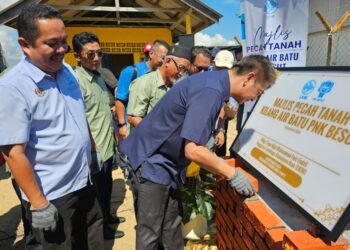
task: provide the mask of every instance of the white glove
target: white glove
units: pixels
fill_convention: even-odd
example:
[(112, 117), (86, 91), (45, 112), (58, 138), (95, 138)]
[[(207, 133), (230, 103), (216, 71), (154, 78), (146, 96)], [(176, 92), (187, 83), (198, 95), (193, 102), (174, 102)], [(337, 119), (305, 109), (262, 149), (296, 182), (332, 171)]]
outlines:
[(256, 191), (255, 188), (247, 176), (243, 174), (240, 170), (236, 169), (235, 172), (235, 174), (229, 179), (228, 180), (229, 185), (233, 188), (240, 194), (247, 196), (251, 196), (255, 194)]
[(58, 219), (58, 213), (57, 209), (53, 204), (49, 202), (47, 205), (41, 208), (31, 208), (30, 210), (32, 214), (32, 224), (33, 228), (43, 229), (46, 230), (51, 230), (53, 233), (56, 229), (56, 223)]

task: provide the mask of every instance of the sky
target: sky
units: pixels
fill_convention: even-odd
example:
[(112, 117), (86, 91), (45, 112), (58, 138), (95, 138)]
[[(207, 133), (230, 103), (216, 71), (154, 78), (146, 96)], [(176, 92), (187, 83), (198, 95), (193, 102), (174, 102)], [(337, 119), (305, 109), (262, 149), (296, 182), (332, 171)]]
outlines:
[[(215, 46), (226, 46), (235, 44), (233, 36), (241, 37), (240, 25), (240, 21), (237, 15), (240, 11), (239, 5), (241, 0), (202, 0), (202, 2), (219, 13), (223, 16), (218, 23), (211, 26), (194, 35), (196, 45)], [(8, 66), (12, 66), (18, 62), (22, 56), (22, 53), (17, 42), (17, 34), (16, 30), (0, 25), (0, 41)], [(0, 13), (6, 7), (17, 1), (18, 0), (0, 0)]]

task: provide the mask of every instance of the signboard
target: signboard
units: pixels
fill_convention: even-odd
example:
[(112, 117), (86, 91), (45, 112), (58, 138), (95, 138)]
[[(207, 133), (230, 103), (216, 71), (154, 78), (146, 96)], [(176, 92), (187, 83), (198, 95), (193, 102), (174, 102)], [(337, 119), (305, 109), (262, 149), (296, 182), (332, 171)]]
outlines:
[(339, 236), (350, 217), (350, 191), (349, 187), (350, 175), (350, 102), (348, 96), (350, 92), (350, 67), (343, 71), (307, 69), (284, 70), (279, 77), (277, 83), (262, 96), (254, 108), (242, 131), (235, 140), (231, 148), (231, 153), (240, 158), (257, 170), (284, 193), (317, 222), (330, 238), (334, 239)]
[(260, 54), (268, 56), (276, 68), (295, 67), (302, 67), (306, 65), (307, 40), (308, 30), (308, 16), (309, 4), (308, 0), (293, 0), (289, 1), (273, 0), (241, 0), (241, 20), (242, 24), (243, 54), (245, 56), (251, 54)]

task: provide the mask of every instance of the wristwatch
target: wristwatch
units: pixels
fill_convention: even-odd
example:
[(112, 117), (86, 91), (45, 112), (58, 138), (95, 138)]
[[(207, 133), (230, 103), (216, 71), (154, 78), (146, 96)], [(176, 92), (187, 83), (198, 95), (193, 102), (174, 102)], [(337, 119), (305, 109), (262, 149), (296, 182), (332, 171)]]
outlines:
[(224, 135), (226, 132), (227, 131), (223, 128), (220, 128), (216, 130), (218, 132), (216, 133), (222, 132)]
[(120, 128), (126, 125), (126, 122), (122, 123), (118, 123), (117, 126), (119, 128)]

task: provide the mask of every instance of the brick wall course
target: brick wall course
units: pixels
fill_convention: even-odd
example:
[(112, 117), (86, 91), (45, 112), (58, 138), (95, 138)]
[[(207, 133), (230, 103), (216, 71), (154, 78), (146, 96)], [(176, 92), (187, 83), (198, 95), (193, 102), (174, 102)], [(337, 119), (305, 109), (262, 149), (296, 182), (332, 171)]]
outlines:
[[(341, 250), (349, 248), (349, 242), (343, 241), (338, 241), (335, 243), (327, 243), (321, 239), (313, 236), (307, 231), (290, 231), (279, 217), (261, 200), (259, 196), (255, 196), (248, 198), (239, 195), (230, 187), (225, 179), (218, 177), (216, 183), (216, 189), (215, 194), (217, 207), (215, 220), (217, 228), (217, 245), (219, 249), (244, 249), (278, 250), (282, 249), (291, 250)], [(238, 166), (237, 162), (233, 159), (226, 159), (230, 166), (238, 168), (249, 177), (255, 187), (258, 191), (259, 185), (258, 180)]]

